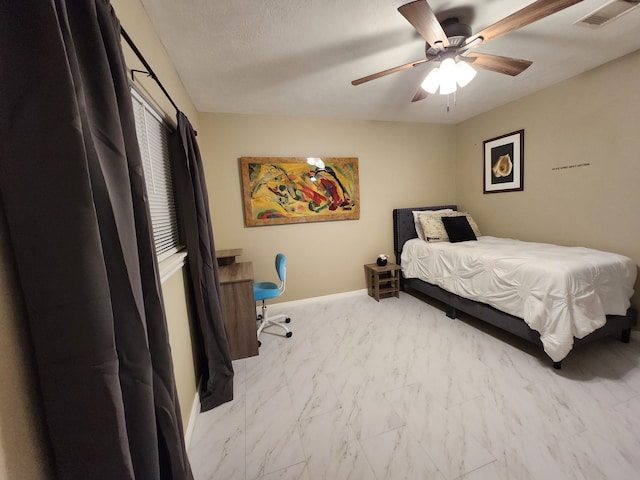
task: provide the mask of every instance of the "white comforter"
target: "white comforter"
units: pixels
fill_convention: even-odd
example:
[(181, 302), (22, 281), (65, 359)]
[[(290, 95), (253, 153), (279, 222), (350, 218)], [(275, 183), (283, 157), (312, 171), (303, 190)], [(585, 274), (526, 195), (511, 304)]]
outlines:
[(539, 332), (545, 351), (553, 361), (561, 361), (572, 349), (574, 337), (581, 338), (604, 325), (606, 314), (625, 315), (630, 303), (637, 270), (632, 260), (624, 256), (581, 247), (567, 247), (486, 236), (480, 236), (478, 240), (458, 243), (430, 243), (417, 239), (410, 240), (404, 246), (401, 258), (402, 271), (406, 278), (418, 278), (463, 297), (488, 304), (500, 310), (521, 318), (533, 329)]

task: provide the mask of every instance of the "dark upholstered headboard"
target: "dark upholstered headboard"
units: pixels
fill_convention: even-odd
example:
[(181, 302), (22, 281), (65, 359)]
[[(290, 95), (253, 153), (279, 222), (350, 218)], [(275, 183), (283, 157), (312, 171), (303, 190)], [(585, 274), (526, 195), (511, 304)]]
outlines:
[(433, 206), (410, 208), (393, 209), (394, 252), (396, 257), (396, 263), (400, 265), (400, 257), (404, 243), (409, 240), (418, 237), (415, 227), (412, 211), (423, 210), (438, 210), (448, 208), (455, 210), (457, 210), (457, 205), (446, 205), (442, 206)]

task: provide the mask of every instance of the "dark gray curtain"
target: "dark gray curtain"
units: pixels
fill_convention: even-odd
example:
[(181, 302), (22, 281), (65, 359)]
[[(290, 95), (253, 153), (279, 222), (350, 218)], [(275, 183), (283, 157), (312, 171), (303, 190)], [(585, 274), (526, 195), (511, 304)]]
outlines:
[(220, 290), (207, 191), (201, 157), (195, 133), (190, 122), (183, 113), (179, 112), (177, 117), (178, 125), (175, 141), (176, 150), (174, 168), (179, 216), (184, 228), (183, 237), (188, 249), (189, 277), (193, 293), (201, 355), (199, 372), (201, 376), (200, 397), (202, 412), (211, 409), (233, 399), (233, 371), (219, 294)]
[(186, 454), (151, 231), (142, 166), (135, 134), (133, 112), (121, 48), (119, 24), (108, 0), (2, 0), (0, 8), (0, 190), (26, 308), (56, 476), (61, 479), (96, 480), (192, 479)]

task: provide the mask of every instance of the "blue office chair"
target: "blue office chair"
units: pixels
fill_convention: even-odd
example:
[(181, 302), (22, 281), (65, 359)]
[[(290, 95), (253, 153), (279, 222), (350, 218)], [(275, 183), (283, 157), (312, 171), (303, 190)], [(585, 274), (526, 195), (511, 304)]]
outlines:
[[(291, 323), (291, 318), (283, 314), (279, 314), (272, 317), (267, 316), (267, 307), (265, 300), (276, 298), (283, 294), (285, 290), (286, 278), (286, 256), (281, 253), (277, 253), (275, 260), (275, 267), (281, 283), (279, 286), (272, 282), (257, 282), (253, 284), (254, 294), (254, 300), (262, 302), (261, 310), (262, 314), (257, 317), (260, 322), (257, 332), (258, 338), (258, 346), (262, 346), (259, 337), (264, 329), (270, 326), (277, 326), (283, 329), (287, 338), (291, 337), (292, 333), (284, 323)], [(284, 322), (276, 321), (279, 319), (284, 319)]]

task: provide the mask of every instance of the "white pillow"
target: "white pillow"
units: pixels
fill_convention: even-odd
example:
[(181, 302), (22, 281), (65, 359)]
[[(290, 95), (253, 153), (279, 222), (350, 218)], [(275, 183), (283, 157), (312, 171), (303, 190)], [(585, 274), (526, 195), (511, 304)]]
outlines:
[(412, 211), (414, 219), (415, 230), (416, 230), (418, 236), (421, 240), (425, 240), (423, 232), (423, 228), (420, 222), (419, 216), (423, 214), (428, 215), (433, 215), (445, 213), (453, 213), (455, 210), (447, 208), (448, 209), (432, 210), (426, 210)]
[(444, 216), (448, 216), (447, 212), (443, 215), (425, 215), (418, 217), (423, 231), (424, 240), (428, 242), (441, 242), (448, 241), (448, 236), (441, 219)]

